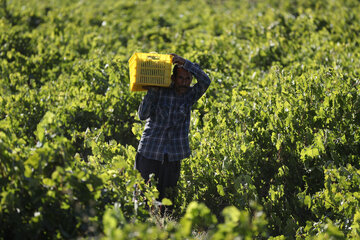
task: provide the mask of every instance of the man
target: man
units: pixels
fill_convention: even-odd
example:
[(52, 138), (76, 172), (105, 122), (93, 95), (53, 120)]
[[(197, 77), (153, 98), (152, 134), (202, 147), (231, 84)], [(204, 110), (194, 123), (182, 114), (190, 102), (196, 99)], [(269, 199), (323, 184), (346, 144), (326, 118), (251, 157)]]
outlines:
[[(148, 87), (148, 91), (138, 109), (138, 115), (141, 120), (146, 120), (146, 124), (139, 144), (135, 161), (135, 167), (147, 183), (149, 180), (149, 175), (153, 172), (158, 183), (157, 188), (159, 192), (159, 202), (165, 197), (173, 200), (174, 194), (170, 193), (176, 185), (180, 175), (180, 161), (190, 156), (190, 150), (188, 137), (189, 131), (191, 107), (205, 92), (210, 85), (211, 81), (207, 75), (203, 72), (199, 66), (175, 54), (171, 54), (173, 57), (172, 61), (174, 65), (172, 80), (172, 85), (168, 88), (152, 87)], [(190, 87), (194, 75), (198, 82), (194, 86)]]

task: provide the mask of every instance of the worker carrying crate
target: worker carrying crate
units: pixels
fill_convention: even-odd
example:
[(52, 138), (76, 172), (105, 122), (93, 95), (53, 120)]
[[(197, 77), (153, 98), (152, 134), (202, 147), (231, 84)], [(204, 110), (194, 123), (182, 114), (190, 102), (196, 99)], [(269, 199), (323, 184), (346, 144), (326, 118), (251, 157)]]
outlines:
[[(181, 160), (190, 156), (191, 152), (189, 141), (189, 135), (191, 112), (192, 107), (206, 91), (210, 85), (211, 81), (207, 74), (196, 64), (175, 54), (166, 55), (154, 54), (135, 54), (130, 60), (130, 69), (132, 78), (131, 83), (131, 91), (137, 91), (148, 90), (138, 108), (138, 115), (140, 120), (146, 121), (143, 133), (139, 143), (135, 160), (135, 168), (139, 171), (145, 182), (149, 182), (149, 176), (153, 173), (158, 187), (159, 195), (156, 200), (160, 202), (165, 198), (173, 202), (176, 195), (176, 187), (180, 174), (180, 166)], [(172, 206), (161, 208), (161, 211), (171, 212)], [(198, 81), (191, 87), (193, 76)], [(135, 190), (134, 195), (135, 200), (137, 195)]]

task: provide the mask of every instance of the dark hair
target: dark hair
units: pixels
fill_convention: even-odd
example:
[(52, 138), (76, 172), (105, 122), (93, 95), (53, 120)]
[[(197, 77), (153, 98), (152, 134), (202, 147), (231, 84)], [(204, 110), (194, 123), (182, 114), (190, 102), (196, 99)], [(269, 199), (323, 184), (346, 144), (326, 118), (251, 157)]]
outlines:
[(175, 64), (173, 68), (173, 74), (174, 78), (176, 78), (179, 67), (181, 67), (179, 68), (183, 67), (178, 64)]

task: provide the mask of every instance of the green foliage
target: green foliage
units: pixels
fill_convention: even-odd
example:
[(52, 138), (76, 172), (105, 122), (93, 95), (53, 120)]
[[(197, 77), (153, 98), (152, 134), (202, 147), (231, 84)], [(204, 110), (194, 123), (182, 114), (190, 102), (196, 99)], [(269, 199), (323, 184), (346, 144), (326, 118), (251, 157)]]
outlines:
[[(266, 239), (359, 239), (360, 133), (359, 47), (360, 21), (359, 17), (360, 5), (357, 0), (227, 1), (206, 0), (196, 1), (157, 0), (153, 1), (68, 1), (2, 0), (0, 9), (0, 239), (29, 237), (34, 239), (95, 238), (113, 239), (146, 238), (171, 239), (198, 238), (203, 234), (210, 239)], [(145, 185), (138, 172), (133, 168), (136, 149), (144, 124), (135, 115), (143, 94), (129, 92), (128, 58), (136, 51), (145, 52), (176, 53), (200, 65), (213, 81), (210, 88), (193, 108), (190, 137), (193, 152), (190, 158), (183, 160), (177, 195), (172, 203), (175, 209), (172, 218), (160, 221), (146, 209), (153, 207), (157, 192), (154, 186)]]
[(324, 188), (312, 196), (307, 196), (307, 206), (317, 217), (317, 221), (308, 221), (305, 228), (298, 229), (300, 233), (306, 230), (310, 236), (317, 235), (324, 231), (324, 227), (329, 236), (335, 235), (338, 238), (343, 239), (347, 236), (355, 239), (359, 237), (359, 227), (358, 223), (359, 219), (359, 200), (360, 196), (359, 192), (360, 180), (360, 171), (349, 164), (345, 167), (340, 167), (339, 169), (329, 168), (325, 170), (325, 179)]
[(206, 205), (202, 203), (193, 202), (189, 204), (189, 205), (184, 216), (181, 220), (180, 223), (182, 226), (182, 232), (187, 236), (191, 233), (194, 228), (202, 230), (212, 226), (209, 225), (216, 223), (217, 221), (214, 215), (211, 214), (210, 210)]
[(224, 217), (224, 223), (219, 224), (217, 227), (218, 228), (212, 239), (234, 239), (238, 237), (242, 237), (244, 239), (251, 239), (263, 237), (263, 238), (268, 237), (267, 231), (266, 227), (267, 223), (265, 215), (260, 209), (253, 209), (253, 211), (249, 211), (245, 210), (239, 211), (235, 206), (231, 206), (225, 208), (222, 213)]
[(114, 205), (106, 210), (103, 218), (105, 239), (127, 239), (131, 238), (142, 239), (197, 239), (197, 232), (207, 231), (206, 237), (212, 239), (233, 239), (237, 237), (248, 239), (253, 239), (256, 237), (267, 237), (266, 226), (266, 221), (264, 213), (259, 209), (254, 208), (251, 216), (246, 210), (240, 211), (233, 206), (225, 208), (222, 213), (225, 218), (223, 223), (217, 224), (217, 220), (210, 210), (205, 204), (196, 202), (191, 202), (188, 207), (185, 214), (178, 223), (165, 216), (164, 223), (159, 225), (152, 221), (143, 222), (139, 221), (128, 222), (119, 205)]

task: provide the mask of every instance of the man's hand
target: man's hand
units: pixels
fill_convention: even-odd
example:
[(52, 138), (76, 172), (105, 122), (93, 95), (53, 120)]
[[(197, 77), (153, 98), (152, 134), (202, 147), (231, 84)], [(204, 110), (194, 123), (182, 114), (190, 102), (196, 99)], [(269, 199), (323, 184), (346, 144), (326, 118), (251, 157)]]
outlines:
[(172, 63), (173, 61), (173, 65), (174, 64), (184, 65), (186, 60), (183, 58), (173, 53), (171, 54), (169, 54), (173, 56)]

